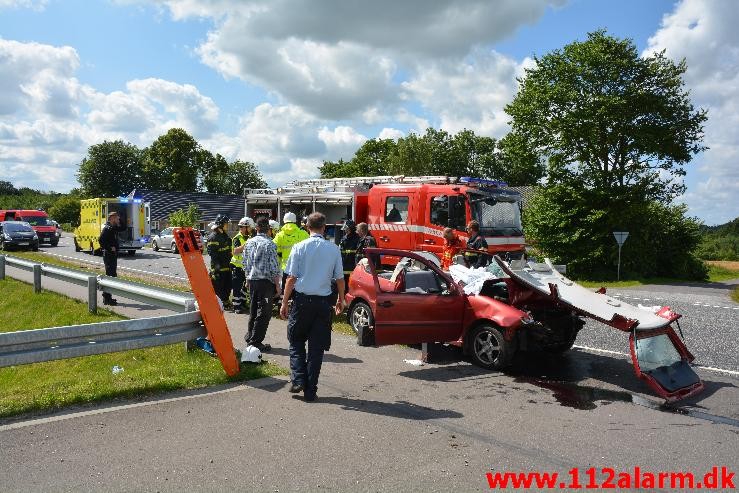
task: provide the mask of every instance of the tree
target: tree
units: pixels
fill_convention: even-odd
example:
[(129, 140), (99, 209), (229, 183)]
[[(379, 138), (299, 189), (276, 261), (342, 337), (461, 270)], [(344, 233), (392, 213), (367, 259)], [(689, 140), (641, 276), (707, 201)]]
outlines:
[(193, 203), (189, 204), (187, 209), (179, 209), (169, 214), (168, 218), (169, 226), (178, 227), (195, 227), (200, 219), (200, 214), (197, 205)]
[(390, 139), (369, 139), (357, 150), (353, 158), (349, 161), (340, 160), (335, 162), (329, 161), (324, 161), (323, 165), (319, 167), (322, 178), (356, 177), (361, 176), (381, 176), (389, 174), (389, 165), (390, 157), (396, 149), (396, 144), (394, 140)]
[(208, 193), (227, 194), (243, 194), (245, 188), (267, 188), (268, 186), (261, 173), (255, 164), (247, 161), (238, 161), (228, 164), (223, 157), (217, 154), (215, 160), (222, 160), (225, 166), (220, 166), (216, 168), (207, 175), (204, 180), (204, 184)]
[(115, 197), (128, 194), (135, 188), (140, 188), (142, 183), (141, 176), (141, 152), (135, 145), (118, 140), (112, 142), (108, 141), (90, 146), (87, 155), (80, 164), (77, 174), (77, 178), (81, 186), (83, 195), (90, 197)]
[(685, 175), (684, 167), (693, 155), (705, 149), (702, 140), (706, 111), (693, 109), (682, 78), (687, 66), (684, 61), (676, 64), (664, 56), (664, 52), (641, 58), (632, 40), (622, 40), (609, 36), (602, 30), (589, 34), (586, 42), (575, 42), (535, 60), (536, 66), (527, 70), (517, 95), (504, 110), (512, 117), (511, 128), (538, 153), (548, 159), (547, 175), (550, 182), (559, 183), (567, 182), (619, 196), (629, 196), (639, 200), (652, 199), (667, 201), (684, 192), (684, 185), (673, 178)]
[[(698, 278), (706, 274), (688, 260), (695, 245), (691, 238), (675, 235), (675, 224), (692, 231), (695, 221), (684, 217), (684, 209), (670, 206), (670, 201), (686, 189), (678, 178), (685, 174), (684, 168), (696, 153), (705, 149), (702, 142), (706, 111), (694, 109), (682, 79), (687, 65), (670, 61), (661, 53), (641, 58), (631, 40), (620, 40), (599, 31), (589, 34), (586, 41), (573, 43), (535, 60), (537, 66), (527, 70), (516, 97), (506, 108), (516, 140), (505, 143), (509, 158), (516, 155), (526, 161), (534, 154), (546, 159), (546, 186), (542, 188), (524, 215), (527, 238), (538, 245), (544, 253), (572, 266), (579, 275), (588, 275), (599, 270), (615, 271), (613, 230), (630, 231), (630, 246), (644, 246), (637, 254), (644, 274), (674, 276), (677, 271)], [(659, 259), (667, 250), (675, 262)], [(682, 243), (673, 244), (672, 237), (683, 237)]]
[(184, 130), (179, 128), (172, 128), (166, 134), (159, 137), (144, 152), (143, 169), (146, 186), (151, 189), (191, 192), (198, 190), (198, 176), (202, 168), (202, 164), (207, 158), (207, 154), (203, 153), (197, 141)]
[(545, 176), (546, 166), (540, 155), (535, 152), (521, 135), (515, 132), (511, 132), (497, 142), (498, 158), (496, 164), (499, 171), (498, 177), (512, 186), (535, 185)]
[(61, 224), (69, 223), (73, 226), (79, 226), (80, 212), (80, 197), (71, 194), (66, 196), (60, 197), (48, 211), (49, 216)]
[(5, 181), (0, 181), (0, 195), (15, 195), (19, 193), (19, 191), (15, 188), (11, 182)]

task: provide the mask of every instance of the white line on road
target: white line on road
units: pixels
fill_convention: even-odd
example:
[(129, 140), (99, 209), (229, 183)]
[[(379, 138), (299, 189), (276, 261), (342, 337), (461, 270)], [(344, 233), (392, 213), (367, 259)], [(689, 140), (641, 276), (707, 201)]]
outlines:
[[(626, 353), (590, 347), (586, 346), (575, 345), (572, 347), (576, 348), (594, 352), (616, 355), (623, 356), (631, 358), (630, 354)], [(699, 365), (694, 365), (694, 367), (702, 370), (723, 373), (728, 374), (734, 376), (739, 376), (739, 371), (730, 370), (712, 367), (703, 366)]]
[[(180, 280), (187, 280), (181, 276), (169, 275), (161, 273), (153, 272), (122, 266), (119, 265), (117, 268), (123, 270), (153, 275), (158, 276), (167, 277)], [(73, 260), (90, 264), (100, 266), (104, 266), (103, 262), (97, 262), (90, 260), (73, 257), (50, 253), (45, 252), (46, 254), (64, 259)]]

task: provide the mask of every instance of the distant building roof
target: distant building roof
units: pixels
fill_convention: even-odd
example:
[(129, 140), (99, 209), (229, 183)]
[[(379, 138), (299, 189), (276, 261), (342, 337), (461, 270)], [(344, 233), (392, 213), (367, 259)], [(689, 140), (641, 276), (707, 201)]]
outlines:
[(206, 222), (211, 221), (219, 214), (226, 214), (233, 220), (237, 221), (245, 214), (245, 205), (244, 198), (240, 195), (222, 195), (199, 192), (183, 192), (137, 189), (131, 193), (134, 197), (150, 203), (150, 214), (151, 220), (167, 220), (171, 213), (181, 209), (186, 209), (192, 203), (196, 204), (200, 213), (201, 220)]

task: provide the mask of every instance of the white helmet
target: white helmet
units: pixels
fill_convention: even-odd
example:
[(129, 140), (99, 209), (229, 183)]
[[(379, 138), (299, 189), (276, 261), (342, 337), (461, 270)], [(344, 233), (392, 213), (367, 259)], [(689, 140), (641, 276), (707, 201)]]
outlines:
[(269, 220), (269, 224), (272, 230), (276, 231), (277, 233), (280, 229), (280, 223), (275, 220)]
[(253, 219), (249, 217), (244, 217), (239, 221), (238, 225), (239, 227), (246, 226), (251, 227), (249, 228), (254, 228), (257, 226), (256, 225)]
[(292, 212), (287, 212), (286, 214), (285, 212), (283, 219), (283, 223), (296, 223), (297, 219), (296, 215)]
[(261, 363), (262, 359), (262, 353), (257, 347), (249, 345), (243, 350), (241, 357), (241, 362), (256, 363)]
[(212, 230), (216, 230), (218, 226), (218, 225), (213, 222), (209, 223), (209, 228)]

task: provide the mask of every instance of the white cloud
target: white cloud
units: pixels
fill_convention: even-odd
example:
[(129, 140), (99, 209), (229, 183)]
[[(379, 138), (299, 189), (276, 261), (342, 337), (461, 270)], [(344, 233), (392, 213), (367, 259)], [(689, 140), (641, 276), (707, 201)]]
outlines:
[(401, 138), (405, 136), (405, 133), (400, 130), (394, 128), (390, 128), (386, 127), (381, 130), (377, 138), (382, 140), (387, 139), (391, 139), (396, 140)]
[(409, 98), (420, 101), (423, 106), (439, 118), (439, 127), (452, 133), (466, 129), (470, 129), (483, 135), (499, 137), (507, 133), (509, 116), (504, 113), (503, 109), (515, 96), (518, 86), (516, 78), (522, 74), (523, 67), (529, 60), (519, 63), (495, 52), (478, 51), (464, 61), (444, 61), (425, 64), (419, 67), (415, 78), (402, 84)]
[(372, 107), (399, 104), (400, 80), (420, 61), (461, 59), (476, 47), (506, 38), (523, 25), (535, 22), (542, 16), (547, 6), (562, 4), (564, 0), (463, 0), (443, 2), (379, 0), (375, 2), (347, 2), (340, 0), (321, 2), (296, 2), (280, 0), (270, 2), (244, 1), (235, 4), (216, 0), (165, 1), (175, 20), (193, 17), (214, 19), (215, 27), (197, 50), (203, 62), (228, 78), (239, 78), (259, 85), (320, 118), (335, 119), (348, 118), (363, 113), (366, 120), (373, 118)]
[(345, 126), (339, 126), (331, 130), (324, 126), (318, 131), (318, 137), (326, 146), (326, 152), (325, 159), (332, 160), (337, 160), (341, 158), (348, 160), (353, 156), (356, 151), (367, 139), (367, 137), (359, 133), (351, 127)]
[(123, 139), (139, 146), (146, 146), (173, 127), (182, 127), (197, 139), (206, 139), (212, 136), (217, 127), (219, 111), (212, 99), (203, 95), (193, 86), (153, 78), (129, 81), (125, 91), (102, 93), (82, 84), (74, 77), (80, 63), (77, 52), (72, 48), (0, 39), (0, 167), (2, 178), (20, 186), (27, 186), (44, 190), (64, 191), (76, 186), (75, 173), (89, 146), (107, 140)]
[(688, 67), (685, 76), (686, 83), (691, 92), (691, 98), (695, 106), (708, 109), (708, 121), (705, 127), (705, 144), (711, 147), (697, 160), (699, 181), (696, 187), (690, 188), (684, 199), (689, 206), (691, 213), (705, 218), (708, 224), (722, 223), (739, 216), (739, 134), (735, 131), (739, 124), (739, 31), (735, 28), (739, 21), (739, 10), (733, 0), (684, 0), (676, 6), (674, 10), (663, 18), (661, 28), (650, 38), (646, 54), (666, 50), (666, 56), (676, 60), (685, 59)]
[(0, 0), (0, 11), (4, 10), (17, 9), (30, 9), (38, 11), (43, 11), (48, 3), (48, 0)]

